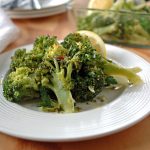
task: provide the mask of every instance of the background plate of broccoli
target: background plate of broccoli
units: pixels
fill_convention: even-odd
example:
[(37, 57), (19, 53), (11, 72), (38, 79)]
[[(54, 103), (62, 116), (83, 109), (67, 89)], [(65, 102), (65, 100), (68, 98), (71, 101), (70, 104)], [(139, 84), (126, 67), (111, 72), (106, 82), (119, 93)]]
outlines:
[[(110, 89), (106, 89), (103, 94), (105, 95), (108, 100), (105, 105), (101, 106), (101, 101), (98, 108), (96, 104), (89, 108), (88, 104), (84, 105), (79, 101), (79, 106), (82, 105), (83, 109), (87, 110), (75, 113), (50, 113), (38, 111), (34, 111), (36, 105), (32, 105), (32, 101), (30, 104), (26, 103), (19, 104), (13, 103), (5, 99), (3, 91), (5, 75), (10, 73), (8, 72), (11, 63), (12, 70), (15, 65), (16, 65), (14, 61), (13, 64), (10, 59), (16, 52), (16, 50), (0, 55), (0, 80), (1, 78), (0, 87), (0, 131), (17, 137), (41, 141), (74, 141), (94, 138), (104, 136), (119, 131), (132, 125), (139, 121), (147, 115), (149, 114), (150, 108), (150, 73), (150, 64), (140, 57), (135, 54), (120, 48), (110, 45), (106, 44), (107, 53), (107, 57), (112, 60), (126, 67), (133, 67), (138, 65), (142, 70), (139, 74), (142, 79), (144, 83), (134, 86), (130, 86), (124, 87), (116, 91), (111, 91)], [(32, 88), (28, 91), (22, 94), (35, 96), (40, 97), (35, 91), (30, 90), (33, 88), (36, 89), (37, 87), (34, 81), (31, 80), (25, 76), (32, 84)], [(39, 105), (43, 106), (52, 106), (57, 109), (57, 104), (54, 100), (50, 104), (46, 102)], [(31, 62), (24, 60), (24, 63), (32, 65), (33, 69), (38, 64)], [(28, 52), (33, 49), (33, 45), (27, 45), (22, 48), (26, 48)], [(45, 88), (41, 88), (42, 92), (42, 97), (47, 96)], [(27, 71), (31, 71), (23, 68), (17, 72), (22, 76), (22, 71), (29, 72)], [(69, 105), (63, 108), (65, 110), (72, 110)], [(107, 82), (113, 82), (115, 81), (108, 77)], [(43, 84), (47, 84), (47, 81), (44, 77)], [(61, 52), (65, 54), (65, 51), (61, 46)], [(19, 64), (23, 63), (22, 60), (17, 60), (21, 62), (15, 62)], [(15, 96), (15, 101), (19, 100), (19, 97)], [(58, 63), (54, 61), (54, 65), (57, 67)], [(69, 78), (69, 73), (64, 76)], [(77, 91), (78, 94), (85, 91)], [(13, 74), (14, 78), (18, 75), (17, 74)], [(40, 55), (36, 59), (40, 60)], [(75, 97), (80, 100), (80, 96)], [(70, 69), (69, 64), (66, 68)], [(91, 92), (93, 90), (91, 86), (90, 88)], [(74, 98), (76, 93), (75, 92), (73, 96)], [(59, 57), (60, 60), (64, 58)], [(17, 81), (21, 79), (18, 77)], [(23, 55), (18, 53), (17, 55)], [(50, 57), (53, 54), (49, 54)], [(70, 94), (66, 96), (70, 97)], [(83, 93), (81, 93), (83, 98)], [(31, 77), (34, 79), (34, 76)], [(67, 47), (67, 43), (65, 46)], [(103, 100), (105, 101), (105, 97)], [(89, 104), (92, 102), (88, 102)]]
[(77, 26), (78, 30), (89, 30), (94, 32), (101, 36), (104, 41), (108, 43), (126, 45), (134, 47), (140, 47), (149, 48), (150, 46), (150, 7), (144, 0), (142, 1), (137, 1), (140, 3), (136, 3), (138, 2), (134, 0), (116, 0), (109, 9), (105, 9), (105, 10), (101, 9), (85, 8), (78, 8), (78, 6), (75, 10), (77, 19)]

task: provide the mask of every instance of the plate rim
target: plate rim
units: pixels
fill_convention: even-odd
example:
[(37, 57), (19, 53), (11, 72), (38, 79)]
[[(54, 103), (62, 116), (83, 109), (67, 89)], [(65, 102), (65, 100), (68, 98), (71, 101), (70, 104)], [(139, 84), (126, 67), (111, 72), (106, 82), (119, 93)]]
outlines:
[[(123, 130), (128, 128), (134, 125), (142, 120), (148, 116), (150, 112), (150, 110), (148, 111), (146, 112), (148, 113), (143, 114), (143, 116), (136, 118), (135, 119), (130, 121), (130, 124), (129, 122), (123, 126), (119, 127), (121, 128), (114, 129), (110, 131), (110, 130), (100, 135), (99, 133), (91, 135), (84, 136), (72, 137), (56, 138), (57, 139), (53, 138), (54, 139), (47, 137), (49, 138), (43, 138), (42, 136), (42, 138), (30, 136), (24, 136), (20, 134), (18, 134), (14, 132), (14, 133), (8, 129), (4, 130), (1, 126), (0, 129), (0, 131), (3, 133), (16, 137), (23, 138), (21, 139), (26, 139), (38, 141), (47, 141), (58, 142), (65, 141), (63, 142), (68, 141), (79, 141), (83, 140), (92, 139), (99, 137), (101, 137), (115, 133), (116, 133)], [(134, 55), (140, 59), (142, 59), (148, 66), (150, 63), (143, 58), (136, 54), (123, 48), (122, 48), (108, 44), (106, 44), (106, 48), (107, 46), (114, 47), (121, 50), (131, 54)], [(14, 49), (5, 53), (1, 54), (0, 53), (0, 58), (3, 54), (6, 55), (4, 54), (9, 54), (10, 52), (11, 56), (15, 51), (16, 49), (24, 47), (32, 46), (32, 44), (26, 44), (28, 45), (21, 46)]]

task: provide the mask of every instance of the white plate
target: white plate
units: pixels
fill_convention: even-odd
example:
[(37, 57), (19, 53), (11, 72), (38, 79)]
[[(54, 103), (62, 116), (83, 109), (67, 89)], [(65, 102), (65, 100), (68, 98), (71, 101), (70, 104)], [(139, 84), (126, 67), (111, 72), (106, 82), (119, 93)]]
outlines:
[(10, 9), (6, 7), (6, 8), (2, 6), (4, 6), (8, 4), (12, 4), (10, 3), (14, 0), (6, 0), (8, 1), (4, 0), (0, 0), (0, 4), (1, 4), (0, 6), (4, 8), (6, 10), (8, 10), (14, 12), (21, 12), (32, 11), (30, 12), (35, 11), (37, 11), (47, 9), (51, 9), (55, 7), (59, 7), (60, 6), (65, 5), (71, 1), (72, 0), (45, 0), (39, 1), (41, 6), (41, 7), (40, 9), (36, 9), (32, 8), (30, 1), (20, 2), (19, 3), (15, 9)]
[[(144, 84), (124, 89), (113, 101), (104, 106), (89, 110), (77, 113), (67, 114), (63, 114), (47, 113), (35, 111), (10, 102), (6, 100), (3, 96), (2, 87), (2, 83), (0, 86), (0, 132), (2, 132), (14, 136), (27, 139), (42, 141), (74, 141), (88, 139), (105, 136), (129, 127), (133, 125), (142, 119), (149, 114), (150, 110), (150, 64), (140, 57), (130, 52), (120, 48), (110, 45), (106, 45), (109, 57), (124, 66), (129, 67), (139, 66), (144, 70), (139, 74), (144, 82)], [(10, 57), (14, 52), (11, 52), (0, 55), (0, 77), (3, 78), (9, 67)], [(31, 45), (27, 45), (26, 48), (31, 50), (32, 46)], [(107, 94), (111, 97), (110, 93)]]
[(43, 12), (37, 13), (36, 12), (32, 13), (28, 12), (24, 13), (8, 12), (6, 13), (12, 18), (19, 19), (23, 19), (36, 18), (45, 17), (54, 15), (62, 13), (67, 11), (68, 10), (66, 6), (63, 6), (63, 7), (53, 10), (48, 10)]
[(63, 1), (57, 0), (53, 0), (51, 1), (46, 0), (42, 1), (42, 8), (40, 9), (18, 9), (6, 10), (6, 13), (12, 18), (22, 19), (29, 18), (36, 18), (49, 16), (54, 15), (67, 11), (69, 9), (71, 9), (72, 5), (72, 1), (70, 0), (61, 0)]

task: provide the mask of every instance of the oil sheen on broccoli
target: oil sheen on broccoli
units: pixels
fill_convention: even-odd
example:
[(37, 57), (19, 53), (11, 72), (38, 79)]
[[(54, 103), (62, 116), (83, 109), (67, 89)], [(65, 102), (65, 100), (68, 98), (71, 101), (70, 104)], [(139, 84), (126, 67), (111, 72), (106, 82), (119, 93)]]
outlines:
[(125, 68), (120, 66), (105, 58), (93, 48), (92, 44), (87, 36), (82, 36), (78, 33), (71, 33), (64, 38), (63, 42), (60, 43), (55, 36), (51, 36), (47, 35), (43, 36), (39, 36), (35, 41), (32, 50), (28, 51), (25, 49), (18, 49), (12, 57), (11, 60), (10, 68), (4, 80), (3, 88), (3, 92), (6, 99), (12, 102), (20, 103), (26, 101), (33, 100), (37, 101), (38, 98), (40, 108), (44, 111), (53, 111), (69, 113), (76, 111), (76, 103), (83, 102), (92, 101), (95, 96), (97, 95), (106, 87), (117, 84), (117, 80), (115, 79), (115, 75), (125, 76), (129, 81), (131, 83), (135, 84), (141, 81), (140, 77), (136, 73), (138, 72), (136, 68), (132, 69)]
[(79, 10), (80, 13), (83, 14), (78, 17), (78, 21), (77, 26), (78, 24), (78, 30), (88, 30), (92, 31), (96, 33), (102, 37), (104, 41), (112, 43), (113, 42), (125, 43), (130, 44), (150, 45), (150, 6), (146, 4), (147, 3), (143, 0), (138, 2), (142, 2), (140, 4), (135, 1), (136, 0), (117, 0), (112, 6), (109, 10), (98, 11), (96, 10), (92, 10), (85, 14), (85, 10)]

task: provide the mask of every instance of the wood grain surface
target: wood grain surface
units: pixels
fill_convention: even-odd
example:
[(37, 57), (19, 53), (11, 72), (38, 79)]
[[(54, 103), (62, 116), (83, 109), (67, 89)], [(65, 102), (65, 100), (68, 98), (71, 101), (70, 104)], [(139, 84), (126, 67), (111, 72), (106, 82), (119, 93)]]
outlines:
[[(0, 150), (150, 150), (150, 116), (148, 116), (140, 122), (133, 126), (125, 130), (115, 134), (105, 137), (91, 140), (76, 142), (67, 142), (63, 143), (59, 142), (58, 143), (46, 142), (38, 142), (25, 140), (17, 138), (1, 133), (0, 134)], [(9, 51), (14, 48), (21, 45), (28, 44), (33, 42), (36, 36), (44, 34), (56, 35), (60, 39), (61, 39), (70, 32), (72, 32), (76, 30), (75, 24), (75, 20), (74, 16), (72, 12), (68, 12), (57, 15), (48, 17), (47, 17), (35, 19), (13, 20), (13, 21), (20, 29), (20, 34), (18, 39), (13, 43), (7, 47), (5, 51)], [(150, 61), (150, 49), (125, 48), (136, 53), (144, 58), (148, 61)], [(81, 2), (78, 0), (78, 2), (83, 4), (83, 1)]]

